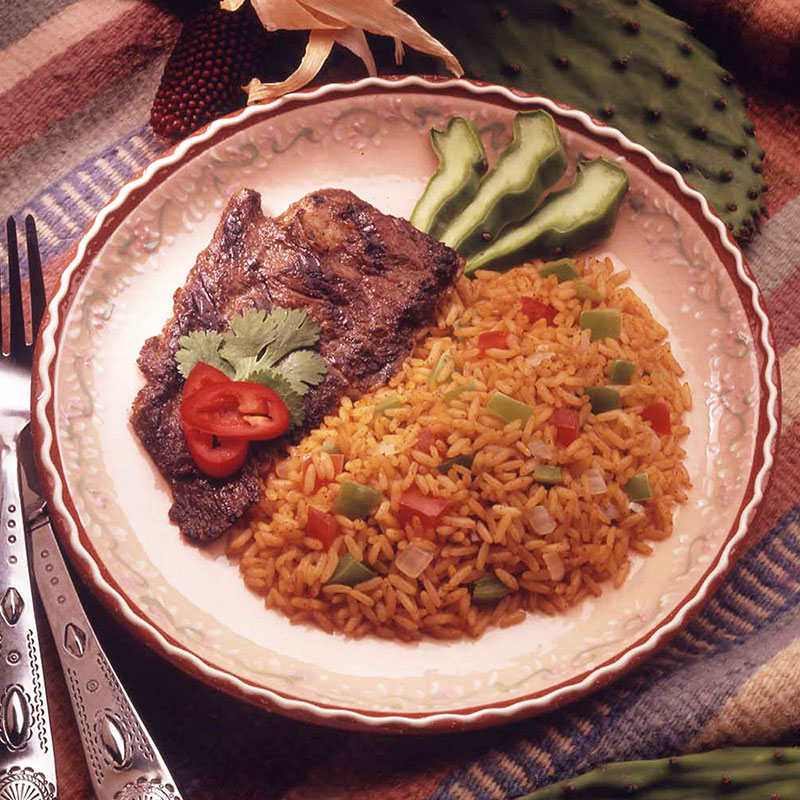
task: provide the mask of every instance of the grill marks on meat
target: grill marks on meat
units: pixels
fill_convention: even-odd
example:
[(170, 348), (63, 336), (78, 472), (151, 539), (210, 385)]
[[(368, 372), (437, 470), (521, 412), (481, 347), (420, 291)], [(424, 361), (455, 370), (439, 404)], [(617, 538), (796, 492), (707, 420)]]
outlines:
[(335, 408), (342, 394), (360, 395), (386, 382), (407, 354), (418, 331), (431, 320), (439, 300), (453, 282), (462, 262), (454, 251), (416, 230), (405, 220), (385, 215), (350, 192), (328, 188), (308, 194), (276, 219), (264, 217), (259, 193), (244, 188), (230, 199), (208, 248), (201, 252), (183, 287), (174, 294), (173, 315), (160, 334), (147, 340), (137, 362), (147, 382), (135, 399), (131, 416), (132, 426), (171, 488), (174, 502), (169, 515), (189, 540), (211, 541), (228, 529), (260, 495), (259, 471), (267, 468), (280, 443), (257, 443), (240, 473), (220, 481), (203, 476), (190, 457), (180, 426), (179, 407), (183, 383), (173, 359), (181, 336), (194, 330), (227, 330), (230, 318), (248, 307), (268, 311), (275, 307), (303, 308), (321, 323), (319, 350), (330, 367), (325, 380), (306, 395), (306, 422), (298, 437), (320, 423)]

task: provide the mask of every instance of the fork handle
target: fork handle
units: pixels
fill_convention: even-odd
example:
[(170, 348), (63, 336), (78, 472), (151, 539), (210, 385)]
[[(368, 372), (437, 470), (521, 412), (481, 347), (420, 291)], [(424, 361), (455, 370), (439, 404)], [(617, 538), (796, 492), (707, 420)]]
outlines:
[(66, 567), (46, 513), (32, 525), (31, 536), (33, 568), (39, 591), (56, 644), (97, 800), (180, 800), (179, 792), (157, 749), (100, 645), (84, 611)]
[(56, 797), (56, 771), (35, 613), (20, 491), (17, 443), (15, 439), (0, 442), (0, 610), (0, 752), (0, 797), (30, 797), (39, 800), (49, 800)]

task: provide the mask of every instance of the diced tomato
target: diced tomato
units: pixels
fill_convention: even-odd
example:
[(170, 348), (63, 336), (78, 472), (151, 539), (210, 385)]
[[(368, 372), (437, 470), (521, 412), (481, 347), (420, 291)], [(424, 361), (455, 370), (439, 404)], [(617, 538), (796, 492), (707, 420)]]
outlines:
[(237, 472), (243, 466), (248, 450), (248, 443), (244, 440), (217, 437), (186, 424), (183, 420), (183, 401), (188, 397), (212, 385), (232, 382), (223, 372), (211, 366), (201, 362), (194, 367), (184, 385), (181, 409), (181, 422), (188, 449), (195, 463), (202, 472), (210, 477), (225, 478)]
[(308, 517), (307, 532), (310, 537), (320, 540), (326, 548), (330, 547), (339, 533), (339, 524), (334, 515), (323, 512), (313, 506), (308, 506)]
[(580, 429), (580, 425), (578, 412), (572, 409), (563, 408), (559, 408), (554, 411), (549, 420), (556, 428), (556, 441), (563, 446), (568, 446), (578, 437)]
[(435, 432), (428, 428), (422, 428), (419, 435), (416, 446), (417, 449), (424, 453), (429, 454), (431, 447), (436, 445), (440, 437)]
[(557, 310), (548, 304), (544, 303), (537, 299), (529, 296), (522, 296), (521, 299), (523, 313), (526, 315), (531, 323), (535, 323), (539, 318), (544, 318), (547, 325), (553, 325)]
[(441, 518), (451, 505), (446, 499), (423, 495), (416, 487), (412, 487), (401, 494), (399, 504), (399, 512), (401, 521), (405, 524), (410, 524), (414, 516), (418, 516), (424, 528), (429, 529), (439, 525)]
[[(344, 471), (344, 466), (345, 458), (343, 453), (331, 453), (330, 457), (333, 463), (334, 471), (334, 477)], [(315, 483), (313, 491), (315, 492), (322, 487), (329, 484), (331, 481), (324, 478), (317, 472), (315, 479)], [(302, 473), (304, 477), (313, 460), (311, 456), (305, 456), (302, 461)]]
[(643, 409), (641, 416), (645, 420), (649, 422), (656, 433), (660, 435), (666, 435), (671, 434), (670, 409), (666, 402), (662, 401), (656, 401)]
[(482, 353), (489, 349), (506, 349), (508, 344), (508, 338), (509, 332), (501, 330), (486, 331), (478, 336), (478, 348)]
[(181, 407), (181, 417), (184, 424), (218, 436), (246, 440), (268, 440), (281, 435), (288, 427), (290, 419), (287, 406), (278, 394), (268, 387), (259, 383), (227, 381), (211, 384), (184, 398)]

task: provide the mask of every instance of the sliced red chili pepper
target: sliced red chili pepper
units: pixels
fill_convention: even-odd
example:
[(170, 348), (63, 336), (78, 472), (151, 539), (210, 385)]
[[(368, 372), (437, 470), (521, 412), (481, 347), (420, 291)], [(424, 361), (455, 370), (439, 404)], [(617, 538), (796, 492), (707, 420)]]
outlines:
[[(181, 408), (182, 427), (190, 454), (200, 470), (209, 477), (224, 478), (236, 473), (245, 462), (248, 450), (248, 443), (244, 440), (217, 437), (186, 424), (183, 419), (183, 401)], [(232, 382), (223, 372), (211, 366), (201, 362), (194, 367), (186, 381), (183, 391), (183, 400), (209, 386), (217, 384)]]
[(671, 433), (670, 409), (666, 402), (662, 401), (656, 401), (643, 409), (641, 415), (643, 419), (649, 422), (656, 433), (662, 435), (667, 435)]
[(330, 548), (339, 533), (339, 523), (333, 515), (323, 512), (313, 506), (308, 506), (308, 517), (307, 532), (310, 537), (320, 540), (326, 548)]
[(434, 528), (439, 525), (441, 518), (450, 507), (450, 503), (446, 499), (423, 495), (416, 487), (412, 487), (401, 494), (399, 502), (399, 513), (401, 521), (405, 524), (410, 524), (414, 516), (418, 516), (424, 528)]
[(212, 434), (205, 433), (189, 426), (183, 426), (184, 433), (189, 451), (195, 463), (202, 472), (210, 477), (219, 478), (224, 478), (234, 474), (242, 467), (247, 457), (248, 447), (248, 441), (225, 438), (220, 439)]
[[(334, 477), (344, 471), (344, 465), (345, 459), (344, 454), (340, 453), (329, 454), (332, 461), (334, 469)], [(324, 478), (317, 471), (315, 479), (315, 484), (313, 490), (315, 492), (322, 487), (329, 484), (331, 481)], [(313, 460), (311, 456), (305, 456), (302, 461), (302, 473), (304, 477)]]
[(485, 332), (479, 335), (478, 340), (478, 348), (482, 353), (489, 349), (506, 349), (508, 345), (508, 338), (509, 332), (502, 330), (495, 330)]
[(535, 323), (539, 318), (544, 318), (547, 325), (553, 325), (557, 310), (548, 304), (544, 303), (537, 299), (529, 296), (522, 296), (521, 299), (523, 313), (526, 315), (531, 323)]
[(202, 362), (198, 362), (191, 371), (185, 382), (183, 390), (183, 399), (210, 385), (222, 383), (228, 383), (232, 381), (224, 372), (208, 364)]
[(563, 446), (567, 446), (573, 442), (579, 435), (580, 427), (579, 416), (577, 411), (565, 408), (559, 408), (554, 411), (549, 420), (556, 428), (556, 441)]
[(287, 430), (290, 419), (288, 409), (278, 394), (268, 387), (258, 383), (229, 381), (210, 385), (185, 398), (181, 408), (183, 421), (187, 424), (206, 432), (219, 436), (247, 440), (263, 440), (275, 438)]
[(416, 444), (416, 448), (425, 454), (429, 454), (431, 447), (436, 445), (440, 437), (432, 430), (426, 427), (421, 429)]

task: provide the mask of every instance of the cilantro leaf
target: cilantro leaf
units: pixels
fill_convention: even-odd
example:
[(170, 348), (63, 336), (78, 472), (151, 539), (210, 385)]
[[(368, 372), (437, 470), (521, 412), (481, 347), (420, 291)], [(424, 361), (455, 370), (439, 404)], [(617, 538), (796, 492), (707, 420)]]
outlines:
[(292, 351), (313, 346), (318, 341), (320, 334), (320, 326), (316, 319), (300, 309), (274, 308), (267, 317), (265, 321), (265, 327), (270, 326), (269, 337), (264, 352), (259, 359), (259, 366), (273, 366)]
[(286, 379), (297, 393), (304, 394), (308, 391), (309, 387), (317, 385), (324, 379), (327, 372), (327, 363), (323, 357), (313, 350), (304, 349), (292, 352), (283, 359), (274, 369), (278, 370)]
[(206, 363), (223, 371), (230, 377), (233, 373), (232, 369), (220, 356), (219, 349), (223, 339), (223, 334), (217, 332), (200, 330), (191, 332), (179, 338), (180, 347), (176, 353), (175, 357), (180, 374), (186, 379), (196, 364), (200, 362)]
[(303, 397), (293, 389), (289, 381), (282, 375), (280, 371), (272, 368), (266, 367), (258, 370), (249, 375), (248, 380), (268, 386), (282, 398), (286, 404), (290, 414), (290, 427), (296, 427), (303, 424), (305, 412), (305, 405)]
[(237, 359), (233, 365), (233, 373), (232, 378), (236, 381), (246, 381), (251, 380), (251, 374), (258, 370), (257, 360), (256, 357), (248, 357)]
[(271, 325), (267, 323), (268, 315), (263, 310), (248, 308), (230, 319), (230, 330), (224, 334), (224, 341), (221, 352), (224, 358), (233, 364), (239, 359), (244, 358), (257, 357), (261, 351), (274, 337)]

